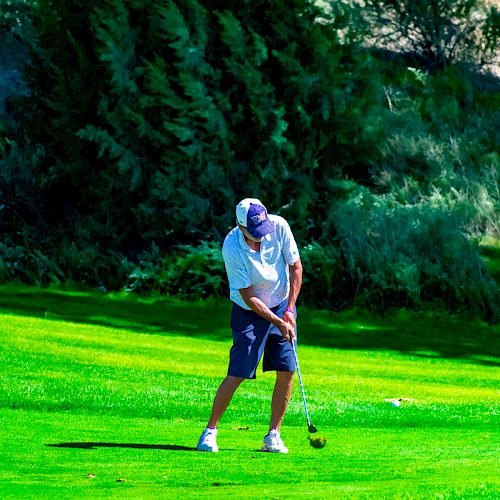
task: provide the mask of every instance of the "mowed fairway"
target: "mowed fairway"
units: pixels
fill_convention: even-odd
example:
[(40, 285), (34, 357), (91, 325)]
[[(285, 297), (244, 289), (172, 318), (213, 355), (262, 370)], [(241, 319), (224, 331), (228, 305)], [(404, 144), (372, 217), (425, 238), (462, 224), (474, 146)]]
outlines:
[[(499, 327), (442, 316), (400, 314), (385, 320), (355, 313), (338, 314), (300, 310), (299, 355), (312, 421), (329, 442), (321, 451), (310, 447), (298, 382), (281, 432), (290, 454), (270, 455), (258, 451), (267, 428), (273, 375), (259, 373), (256, 381), (248, 381), (239, 389), (220, 427), (218, 454), (199, 453), (193, 449), (209, 415), (212, 399), (226, 368), (230, 338), (227, 302), (186, 303), (26, 290), (0, 289), (0, 498), (199, 498), (500, 498), (500, 388)], [(391, 398), (404, 398), (400, 407), (392, 407)]]

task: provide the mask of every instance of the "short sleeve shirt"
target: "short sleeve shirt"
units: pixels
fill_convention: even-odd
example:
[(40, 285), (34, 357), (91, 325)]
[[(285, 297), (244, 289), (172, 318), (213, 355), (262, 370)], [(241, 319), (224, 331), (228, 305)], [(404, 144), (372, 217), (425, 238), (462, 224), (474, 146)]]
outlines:
[(242, 299), (239, 289), (247, 288), (252, 285), (255, 295), (269, 307), (274, 307), (282, 303), (288, 296), (290, 287), (288, 266), (294, 264), (299, 258), (298, 248), (290, 228), (286, 220), (280, 216), (269, 214), (269, 218), (276, 228), (274, 232), (264, 236), (260, 246), (260, 252), (252, 250), (245, 241), (242, 231), (237, 226), (229, 232), (224, 241), (222, 251), (230, 288), (230, 299), (243, 308), (248, 310), (249, 308)]

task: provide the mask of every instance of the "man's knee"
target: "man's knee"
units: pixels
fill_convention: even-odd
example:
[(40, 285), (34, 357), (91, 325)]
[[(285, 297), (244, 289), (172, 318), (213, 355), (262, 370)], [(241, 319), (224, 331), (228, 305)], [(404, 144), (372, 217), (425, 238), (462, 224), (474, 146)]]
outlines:
[(290, 371), (277, 371), (276, 373), (277, 381), (290, 383), (293, 380), (294, 372)]
[(227, 375), (225, 381), (228, 385), (235, 387), (238, 387), (245, 379), (241, 377), (231, 376), (233, 375)]

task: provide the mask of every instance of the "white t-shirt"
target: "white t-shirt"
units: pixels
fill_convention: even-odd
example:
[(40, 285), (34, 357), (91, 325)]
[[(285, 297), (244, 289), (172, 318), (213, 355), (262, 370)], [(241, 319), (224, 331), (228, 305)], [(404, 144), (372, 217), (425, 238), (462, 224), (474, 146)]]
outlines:
[(260, 252), (252, 250), (245, 241), (242, 231), (237, 226), (229, 232), (224, 241), (222, 251), (230, 288), (230, 299), (243, 308), (249, 310), (242, 298), (239, 289), (247, 288), (252, 285), (255, 295), (269, 307), (275, 307), (285, 300), (288, 296), (290, 286), (289, 281), (289, 265), (293, 265), (299, 258), (298, 248), (290, 228), (286, 220), (280, 216), (269, 214), (269, 219), (275, 226), (275, 231), (265, 236), (260, 245)]

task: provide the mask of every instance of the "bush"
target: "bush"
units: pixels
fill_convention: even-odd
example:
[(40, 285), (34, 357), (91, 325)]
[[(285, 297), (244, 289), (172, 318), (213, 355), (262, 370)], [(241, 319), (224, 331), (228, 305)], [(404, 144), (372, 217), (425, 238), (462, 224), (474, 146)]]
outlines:
[(392, 195), (376, 196), (361, 188), (358, 194), (347, 201), (340, 203), (336, 215), (336, 226), (343, 256), (353, 280), (357, 284), (355, 304), (381, 310), (391, 307), (418, 307), (439, 299), (451, 311), (469, 311), (489, 319), (498, 319), (498, 293), (495, 282), (488, 273), (480, 256), (477, 243), (467, 238), (463, 231), (464, 217), (460, 210), (450, 210), (439, 196), (426, 202), (406, 205), (396, 201)]
[(364, 0), (362, 12), (371, 32), (371, 42), (378, 46), (382, 46), (399, 52), (416, 54), (425, 66), (435, 70), (458, 61), (469, 62), (482, 65), (498, 63), (498, 35), (500, 28), (500, 20), (498, 10), (494, 5), (487, 8), (486, 3), (478, 0)]
[(26, 233), (22, 236), (25, 242), (24, 246), (5, 239), (0, 245), (0, 283), (15, 281), (31, 285), (44, 286), (54, 283), (60, 283), (65, 281), (64, 273), (55, 260), (48, 255), (41, 249), (35, 245), (31, 246), (29, 242), (29, 237)]
[(316, 242), (311, 243), (300, 249), (301, 261), (304, 269), (303, 284), (300, 296), (300, 302), (311, 308), (325, 308), (340, 311), (352, 305), (352, 281), (345, 271), (345, 263), (339, 248), (332, 241), (321, 245)]
[(128, 291), (141, 293), (150, 292), (183, 298), (206, 298), (212, 296), (219, 297), (228, 296), (229, 290), (220, 243), (203, 241), (198, 247), (183, 245), (178, 246), (173, 253), (164, 254), (158, 246), (153, 244), (150, 250), (141, 256), (140, 263), (129, 275), (129, 279), (127, 287)]
[(391, 86), (390, 109), (383, 111), (385, 138), (378, 145), (379, 158), (373, 162), (372, 178), (378, 192), (390, 193), (402, 203), (409, 204), (423, 202), (439, 195), (450, 209), (458, 208), (464, 215), (464, 227), (472, 235), (498, 232), (500, 228), (499, 204), (500, 158), (498, 154), (500, 139), (497, 123), (500, 118), (500, 113), (494, 105), (498, 100), (498, 86), (485, 87), (477, 81), (477, 75), (458, 67), (449, 67), (433, 76), (411, 68), (402, 72), (398, 86)]
[(134, 267), (124, 256), (112, 251), (103, 249), (98, 243), (87, 242), (83, 245), (66, 240), (61, 235), (57, 245), (49, 239), (42, 241), (33, 238), (33, 234), (24, 233), (22, 236), (23, 244), (5, 240), (0, 245), (0, 283), (11, 282), (16, 282), (43, 287), (54, 284), (59, 285), (73, 284), (77, 287), (87, 287), (104, 291), (121, 289), (125, 286), (127, 277)]

